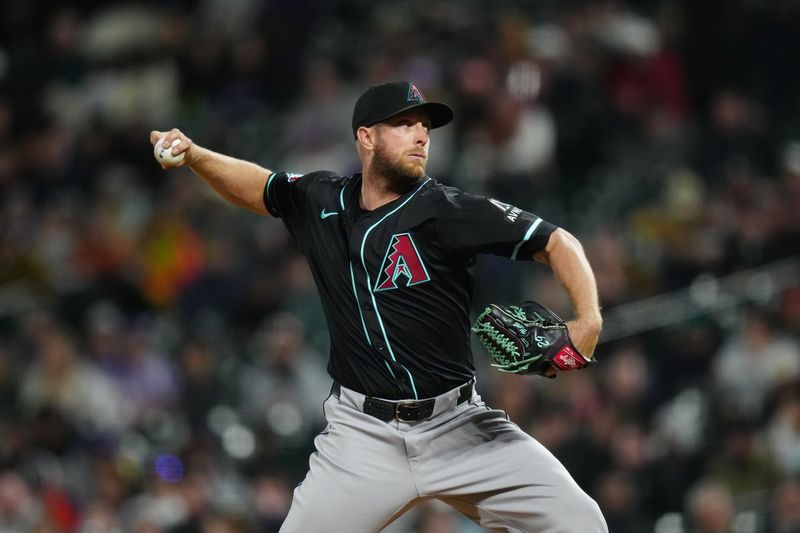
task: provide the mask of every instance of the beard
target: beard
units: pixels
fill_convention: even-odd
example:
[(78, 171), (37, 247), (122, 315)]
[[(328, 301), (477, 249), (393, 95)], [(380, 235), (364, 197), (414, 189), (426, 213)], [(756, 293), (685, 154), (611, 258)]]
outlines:
[(400, 156), (393, 158), (386, 149), (384, 144), (379, 142), (376, 146), (373, 158), (373, 167), (377, 174), (383, 178), (386, 189), (391, 192), (402, 195), (407, 192), (425, 176), (425, 169), (427, 160), (423, 160), (418, 163), (414, 161), (409, 161)]

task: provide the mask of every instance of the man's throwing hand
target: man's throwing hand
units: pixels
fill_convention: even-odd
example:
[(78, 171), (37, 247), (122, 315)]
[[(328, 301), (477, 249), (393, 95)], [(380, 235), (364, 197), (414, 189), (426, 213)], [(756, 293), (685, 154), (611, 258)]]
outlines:
[(187, 164), (187, 157), (191, 151), (192, 141), (184, 134), (179, 130), (174, 128), (168, 132), (156, 131), (151, 131), (150, 136), (150, 141), (154, 148), (154, 157), (163, 169), (182, 167)]

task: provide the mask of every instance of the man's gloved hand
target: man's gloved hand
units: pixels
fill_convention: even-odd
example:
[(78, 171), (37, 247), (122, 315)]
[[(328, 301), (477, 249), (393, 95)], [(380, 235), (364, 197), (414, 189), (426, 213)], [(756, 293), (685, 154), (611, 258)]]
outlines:
[(495, 362), (492, 366), (505, 373), (526, 374), (536, 374), (549, 377), (556, 377), (553, 370), (564, 371), (583, 368), (594, 363), (596, 359), (584, 357), (573, 345), (566, 325), (561, 318), (548, 308), (536, 302), (528, 301), (519, 306), (498, 304), (490, 304), (478, 318), (472, 328)]

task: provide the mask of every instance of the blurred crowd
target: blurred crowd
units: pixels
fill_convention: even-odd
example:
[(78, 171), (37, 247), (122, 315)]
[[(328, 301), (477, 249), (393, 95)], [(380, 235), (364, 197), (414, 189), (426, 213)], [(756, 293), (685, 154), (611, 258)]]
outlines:
[[(243, 212), (224, 203), (187, 169), (163, 172), (152, 159), (149, 130), (179, 127), (199, 144), (279, 170), (355, 172), (359, 164), (349, 128), (352, 104), (367, 84), (392, 79), (412, 79), (429, 98), (442, 98), (456, 109), (456, 121), (432, 135), (430, 174), (440, 181), (510, 202), (567, 228), (582, 240), (595, 270), (606, 310), (708, 279), (800, 258), (800, 10), (796, 1), (436, 0), (200, 0), (118, 2), (3, 2), (0, 32), (0, 530), (12, 532), (277, 532), (324, 422), (321, 406), (329, 391), (326, 325), (309, 271), (280, 221)], [(603, 510), (613, 533), (800, 533), (800, 276), (717, 312), (604, 342), (597, 348), (598, 366), (551, 380), (502, 376), (488, 369), (487, 355), (474, 343), (480, 393), (554, 452)], [(479, 263), (475, 305), (535, 298), (568, 313), (568, 301), (546, 268), (484, 256)], [(394, 532), (465, 533), (479, 530), (447, 509), (428, 504), (389, 528)]]

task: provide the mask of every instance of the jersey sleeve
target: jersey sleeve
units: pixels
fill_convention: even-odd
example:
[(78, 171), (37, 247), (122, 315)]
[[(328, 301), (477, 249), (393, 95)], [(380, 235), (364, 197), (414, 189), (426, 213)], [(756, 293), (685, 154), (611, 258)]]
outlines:
[(314, 185), (321, 172), (314, 172), (307, 174), (302, 174), (282, 172), (275, 172), (268, 177), (263, 194), (264, 205), (272, 216), (281, 219), (295, 240), (302, 246), (308, 219), (308, 206), (313, 203), (312, 197), (317, 193), (319, 188)]
[(532, 260), (535, 254), (547, 245), (550, 235), (557, 227), (536, 215), (497, 200), (455, 190), (451, 190), (444, 194), (437, 208), (436, 224), (441, 246), (451, 252), (467, 256), (472, 256), (483, 253), (501, 256), (516, 260)]
[(283, 172), (273, 172), (268, 178), (263, 195), (263, 200), (266, 208), (272, 216), (288, 220), (297, 214), (302, 213), (305, 199), (309, 175)]

